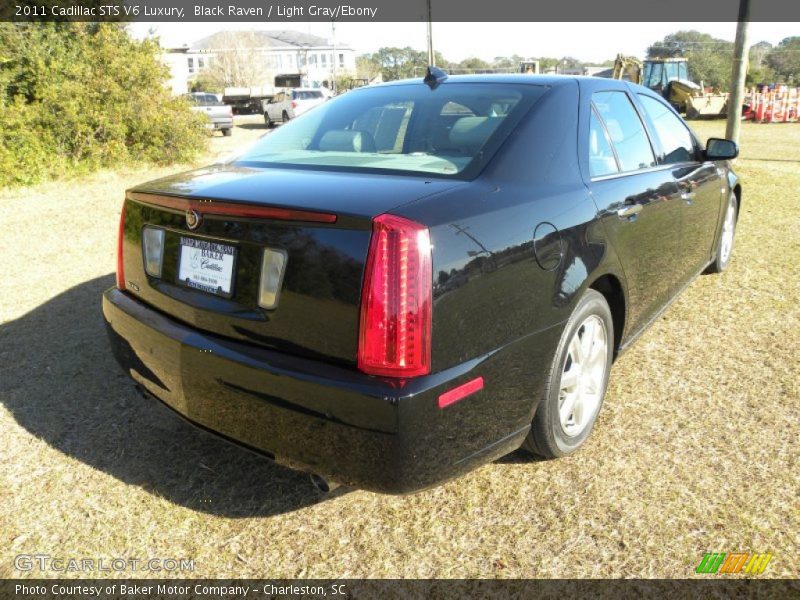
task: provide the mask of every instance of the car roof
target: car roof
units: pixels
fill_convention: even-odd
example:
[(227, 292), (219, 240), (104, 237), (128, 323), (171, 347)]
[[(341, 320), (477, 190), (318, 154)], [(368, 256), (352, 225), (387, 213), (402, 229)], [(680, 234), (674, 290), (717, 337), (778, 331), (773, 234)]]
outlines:
[[(573, 84), (577, 82), (582, 85), (590, 85), (603, 83), (604, 86), (614, 89), (625, 89), (629, 85), (646, 90), (647, 88), (615, 79), (586, 76), (564, 75), (537, 75), (517, 73), (509, 74), (483, 74), (449, 75), (443, 84), (454, 83), (487, 83), (545, 85), (551, 87)], [(410, 78), (371, 85), (365, 87), (386, 87), (399, 85), (422, 84), (424, 79), (418, 78)]]

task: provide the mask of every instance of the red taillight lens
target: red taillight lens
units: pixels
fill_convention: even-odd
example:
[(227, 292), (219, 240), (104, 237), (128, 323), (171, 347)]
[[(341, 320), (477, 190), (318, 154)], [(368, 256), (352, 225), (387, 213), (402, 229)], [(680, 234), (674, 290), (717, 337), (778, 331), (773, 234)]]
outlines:
[(359, 369), (368, 374), (398, 377), (408, 377), (424, 375), (430, 372), (431, 314), (432, 298), (432, 269), (430, 235), (427, 228), (410, 220), (391, 215), (380, 215), (373, 220), (373, 231), (369, 249), (361, 301), (359, 343), (357, 361)]
[(296, 101), (292, 101), (291, 105), (293, 109), (296, 109), (297, 107), (297, 103)]
[(123, 250), (125, 218), (125, 204), (123, 201), (120, 218), (118, 235), (117, 254), (116, 284), (118, 289), (125, 290), (124, 261)]

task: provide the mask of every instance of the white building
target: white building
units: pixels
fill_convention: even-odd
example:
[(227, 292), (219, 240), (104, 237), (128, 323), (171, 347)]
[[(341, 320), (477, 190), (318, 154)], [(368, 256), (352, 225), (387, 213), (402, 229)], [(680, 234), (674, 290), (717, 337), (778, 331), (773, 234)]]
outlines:
[(334, 43), (318, 36), (294, 31), (276, 31), (218, 32), (182, 47), (164, 49), (163, 59), (170, 69), (171, 77), (169, 84), (174, 94), (188, 93), (192, 79), (211, 66), (218, 55), (246, 48), (248, 61), (259, 61), (257, 72), (261, 73), (261, 81), (242, 82), (242, 85), (266, 87), (272, 86), (276, 75), (301, 75), (303, 87), (332, 87), (333, 80), (345, 77), (354, 77), (356, 72), (356, 53), (348, 44)]

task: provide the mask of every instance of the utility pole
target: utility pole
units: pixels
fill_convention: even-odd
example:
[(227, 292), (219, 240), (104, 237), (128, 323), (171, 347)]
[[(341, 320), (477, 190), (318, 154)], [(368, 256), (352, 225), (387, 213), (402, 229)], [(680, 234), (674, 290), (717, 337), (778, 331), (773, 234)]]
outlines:
[(427, 0), (427, 14), (428, 18), (427, 27), (428, 56), (428, 64), (431, 66), (435, 66), (435, 57), (433, 44), (432, 27), (432, 8), (431, 4), (432, 0)]
[(333, 49), (332, 64), (332, 78), (333, 76), (332, 89), (334, 96), (337, 91), (337, 63), (336, 38), (336, 34), (335, 21), (332, 21), (332, 39)]
[(490, 256), (493, 256), (493, 252), (489, 250), (474, 236), (467, 231), (471, 228), (468, 226), (463, 226), (459, 224), (449, 224), (457, 231), (456, 235), (463, 234), (473, 241), (476, 245), (480, 247), (483, 253), (485, 253)]
[(731, 88), (728, 103), (728, 110), (726, 132), (726, 138), (738, 143), (740, 130), (741, 116), (741, 108), (744, 98), (744, 89), (747, 70), (747, 65), (749, 49), (748, 35), (750, 0), (740, 0), (731, 79)]

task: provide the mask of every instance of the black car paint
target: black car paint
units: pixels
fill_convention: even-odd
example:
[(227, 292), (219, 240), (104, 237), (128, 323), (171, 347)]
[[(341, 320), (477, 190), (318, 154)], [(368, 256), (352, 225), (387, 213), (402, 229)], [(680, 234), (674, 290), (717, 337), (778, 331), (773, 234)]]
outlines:
[[(281, 245), (289, 251), (289, 264), (314, 263), (315, 272), (286, 279), (280, 309), (302, 313), (282, 327), (278, 310), (272, 316), (254, 306), (252, 290), (237, 288), (231, 300), (191, 293), (172, 282), (169, 270), (160, 282), (147, 278), (141, 265), (138, 229), (146, 222), (167, 228), (168, 245), (187, 232), (180, 213), (153, 209), (129, 200), (125, 244), (125, 274), (133, 288), (105, 292), (104, 309), (116, 356), (142, 386), (191, 421), (288, 464), (354, 486), (397, 494), (431, 486), (518, 448), (529, 429), (560, 334), (578, 298), (592, 285), (608, 295), (615, 318), (615, 346), (624, 348), (714, 256), (724, 202), (739, 183), (725, 162), (662, 165), (634, 173), (591, 179), (585, 153), (591, 92), (610, 89), (626, 91), (639, 110), (636, 94), (656, 94), (622, 82), (585, 78), (509, 76), (500, 78), (460, 77), (452, 80), (531, 83), (550, 87), (475, 180), (467, 182), (414, 175), (348, 173), (220, 165), (138, 186), (133, 192), (258, 203), (332, 212), (340, 216), (335, 224), (266, 223), (207, 218), (195, 235), (231, 241), (241, 246), (239, 271), (254, 267), (247, 254), (265, 244)], [(405, 380), (368, 376), (355, 370), (358, 304), (372, 217), (388, 211), (429, 226), (433, 248), (434, 295), (431, 375)], [(441, 411), (437, 406), (437, 395), (477, 376), (484, 377), (485, 389)], [(315, 283), (319, 277), (338, 281), (340, 292), (321, 297)], [(644, 208), (633, 219), (618, 217), (617, 209), (632, 202)], [(318, 261), (322, 250), (350, 268)], [(658, 156), (661, 149), (645, 116), (644, 120)], [(321, 340), (317, 335), (321, 323), (329, 328)], [(312, 311), (316, 319), (302, 320), (303, 311)]]

